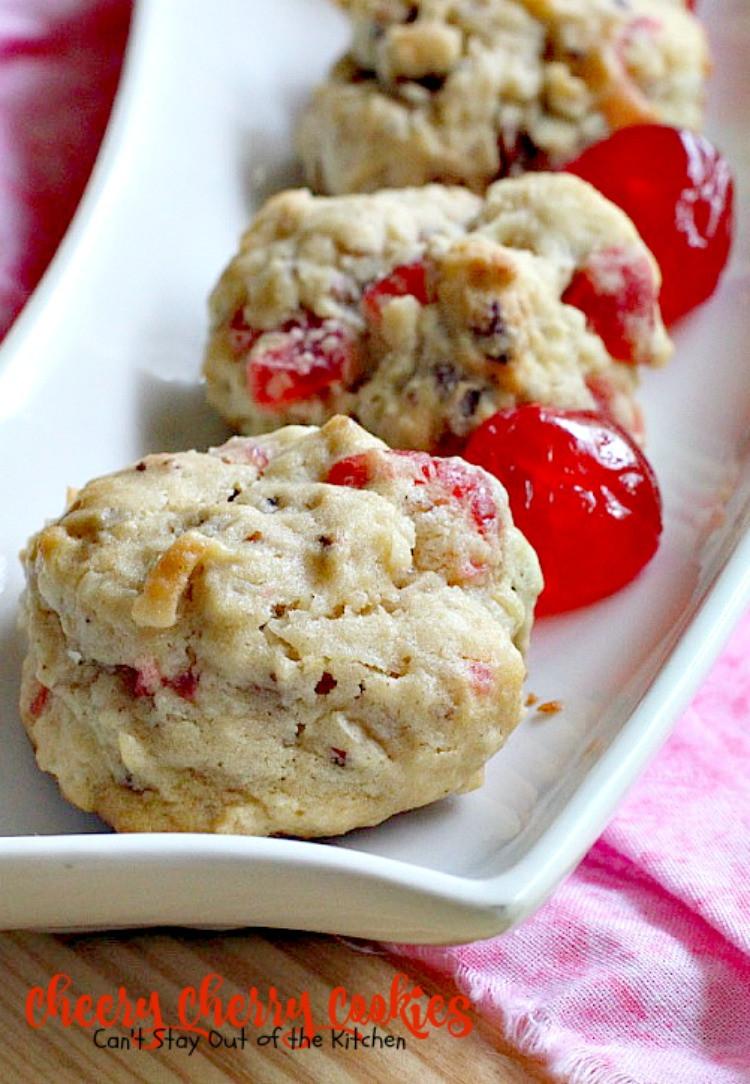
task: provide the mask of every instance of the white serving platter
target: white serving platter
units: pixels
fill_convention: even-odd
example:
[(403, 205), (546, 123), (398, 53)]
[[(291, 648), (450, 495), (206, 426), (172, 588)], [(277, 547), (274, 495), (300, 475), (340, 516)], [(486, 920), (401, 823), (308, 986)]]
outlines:
[(16, 708), (23, 643), (15, 623), (22, 580), (17, 555), (29, 534), (62, 510), (66, 488), (125, 465), (149, 451), (208, 446), (226, 434), (204, 402), (198, 374), (206, 326), (205, 297), (236, 244), (238, 235), (266, 193), (296, 181), (289, 134), (301, 103), (346, 40), (343, 16), (324, 0), (141, 0), (137, 8), (123, 81), (103, 150), (82, 206), (48, 273), (0, 351), (0, 508), (0, 727), (0, 928), (88, 929), (162, 924), (295, 928), (406, 942), (455, 942), (494, 936), (532, 911), (586, 852), (637, 775), (664, 739), (750, 599), (750, 373), (746, 345), (750, 338), (749, 132), (746, 123), (750, 14), (745, 0), (704, 0), (701, 6), (717, 61), (710, 94), (709, 132), (729, 154), (739, 180), (739, 229), (731, 265), (716, 296), (678, 328), (676, 356), (668, 369), (647, 375), (643, 389), (651, 457), (663, 486), (665, 536), (657, 558), (634, 584), (609, 600), (572, 615), (539, 621), (534, 631), (528, 686), (541, 700), (561, 700), (560, 714), (528, 717), (489, 766), (484, 788), (329, 843), (200, 835), (119, 835), (64, 803), (51, 779), (38, 772)]

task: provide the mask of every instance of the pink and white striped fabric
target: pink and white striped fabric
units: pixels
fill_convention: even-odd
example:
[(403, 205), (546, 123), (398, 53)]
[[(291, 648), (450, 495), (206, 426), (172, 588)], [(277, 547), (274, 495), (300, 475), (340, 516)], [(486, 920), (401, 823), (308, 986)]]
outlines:
[[(418, 958), (471, 994), (479, 1010), (502, 1022), (509, 1040), (522, 1051), (539, 1056), (553, 1078), (577, 1084), (735, 1084), (750, 1080), (750, 625), (749, 613), (670, 739), (585, 860), (538, 913), (502, 938), (462, 947), (398, 948), (401, 955)], [(75, 208), (98, 147), (116, 85), (129, 17), (130, 0), (0, 0), (0, 335), (7, 330), (45, 268)]]

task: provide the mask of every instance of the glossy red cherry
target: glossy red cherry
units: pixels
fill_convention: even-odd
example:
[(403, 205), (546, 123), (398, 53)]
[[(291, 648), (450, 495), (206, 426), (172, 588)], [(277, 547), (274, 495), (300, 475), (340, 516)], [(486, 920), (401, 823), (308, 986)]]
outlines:
[(496, 475), (507, 490), (515, 523), (537, 551), (546, 584), (536, 608), (539, 614), (560, 612), (586, 605), (613, 593), (633, 579), (656, 552), (662, 528), (661, 500), (655, 475), (644, 454), (624, 430), (595, 412), (559, 410), (530, 403), (492, 416), (473, 433), (463, 456)]
[(705, 137), (697, 133), (655, 124), (624, 127), (586, 150), (565, 169), (585, 179), (628, 214), (661, 267), (663, 282), (660, 300), (664, 320), (670, 324), (708, 298), (715, 289), (730, 252), (733, 229), (733, 182), (729, 164), (719, 150)]

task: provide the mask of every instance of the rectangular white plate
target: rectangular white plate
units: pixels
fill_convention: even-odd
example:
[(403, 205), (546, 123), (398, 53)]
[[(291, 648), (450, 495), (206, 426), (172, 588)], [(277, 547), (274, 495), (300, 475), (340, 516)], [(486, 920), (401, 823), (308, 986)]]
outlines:
[(745, 119), (750, 13), (744, 0), (703, 0), (702, 8), (718, 58), (711, 90), (709, 131), (730, 156), (739, 178), (740, 228), (730, 270), (713, 300), (679, 327), (675, 359), (667, 370), (646, 375), (643, 392), (650, 435), (649, 452), (663, 486), (666, 526), (661, 551), (641, 579), (615, 597), (577, 614), (539, 622), (534, 633), (528, 686), (539, 698), (561, 700), (561, 714), (528, 718), (488, 768), (486, 787), (331, 844), (233, 837), (111, 834), (100, 822), (69, 807), (35, 765), (15, 708), (23, 644), (15, 625), (21, 578), (17, 554), (29, 534), (61, 510), (66, 488), (125, 465), (147, 452), (215, 444), (225, 433), (203, 401), (198, 372), (206, 326), (205, 297), (263, 195), (295, 179), (289, 133), (299, 107), (345, 41), (343, 17), (323, 0), (142, 0), (137, 13), (123, 84), (102, 154), (82, 207), (48, 274), (0, 352), (0, 443), (4, 465), (0, 482), (0, 695), (3, 755), (0, 759), (0, 928), (82, 928), (157, 924), (276, 926), (407, 941), (444, 942), (489, 937), (531, 912), (583, 855), (647, 760), (657, 749), (750, 598), (750, 371), (745, 354), (750, 335), (747, 212), (750, 140)]

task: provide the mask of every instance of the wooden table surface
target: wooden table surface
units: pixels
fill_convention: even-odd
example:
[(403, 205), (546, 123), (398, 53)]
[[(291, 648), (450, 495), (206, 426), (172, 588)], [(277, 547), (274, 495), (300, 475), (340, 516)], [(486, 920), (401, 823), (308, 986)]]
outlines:
[[(433, 995), (454, 996), (457, 992), (412, 964), (386, 956), (377, 946), (324, 936), (273, 931), (211, 932), (153, 930), (145, 931), (69, 935), (11, 932), (0, 934), (0, 1078), (4, 1084), (81, 1084), (89, 1081), (204, 1082), (283, 1084), (287, 1082), (418, 1081), (422, 1084), (548, 1081), (544, 1071), (510, 1051), (493, 1026), (470, 1010), (471, 1032), (458, 1038), (437, 1027), (424, 1040), (413, 1036), (401, 1019), (376, 1029), (377, 1036), (404, 1040), (399, 1046), (347, 1049), (334, 1043), (330, 1033), (322, 1032), (321, 1046), (308, 1049), (273, 1049), (271, 1028), (246, 1027), (244, 1046), (229, 1047), (233, 1039), (241, 1045), (243, 1030), (224, 1025), (200, 1039), (193, 1053), (188, 1053), (186, 1033), (173, 1032), (174, 1042), (182, 1034), (183, 1047), (166, 1047), (152, 1051), (124, 1047), (131, 1030), (120, 1025), (102, 1028), (62, 1022), (60, 1014), (41, 1021), (48, 1004), (90, 1007), (77, 999), (113, 997), (123, 986), (131, 1003), (156, 991), (165, 1022), (177, 1022), (176, 1009), (183, 988), (198, 987), (212, 975), (222, 976), (221, 1003), (226, 1007), (232, 994), (248, 999), (252, 986), (266, 1003), (273, 985), (282, 1001), (308, 990), (314, 1022), (326, 1021), (331, 990), (344, 985), (350, 997), (359, 993), (369, 1004), (376, 995), (387, 998), (395, 976), (402, 972), (424, 991), (422, 1005)], [(55, 975), (70, 977), (63, 997), (47, 1002), (49, 983)], [(35, 986), (43, 991), (33, 1009), (34, 1027), (27, 1020), (27, 1002)], [(360, 1034), (372, 1035), (370, 1024), (361, 1026)]]

